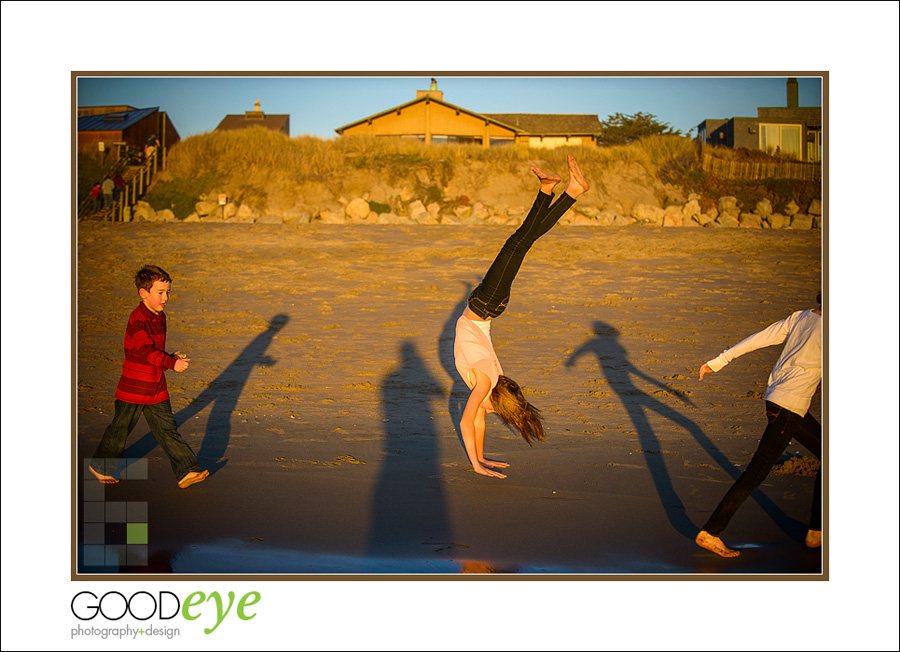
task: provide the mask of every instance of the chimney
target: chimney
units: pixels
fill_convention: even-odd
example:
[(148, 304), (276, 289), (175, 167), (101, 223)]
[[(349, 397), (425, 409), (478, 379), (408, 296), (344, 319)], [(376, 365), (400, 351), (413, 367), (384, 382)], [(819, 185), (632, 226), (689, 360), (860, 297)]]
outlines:
[(796, 78), (788, 78), (787, 83), (787, 108), (796, 108), (799, 106), (798, 101), (798, 82)]

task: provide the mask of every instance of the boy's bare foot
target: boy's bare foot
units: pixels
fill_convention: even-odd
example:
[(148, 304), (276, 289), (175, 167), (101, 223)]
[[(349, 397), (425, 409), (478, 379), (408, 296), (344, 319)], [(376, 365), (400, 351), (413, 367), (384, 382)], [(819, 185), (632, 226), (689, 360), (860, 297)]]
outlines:
[(572, 155), (568, 155), (568, 162), (570, 174), (569, 183), (566, 192), (570, 197), (575, 198), (589, 190), (589, 186), (584, 177), (575, 159)]
[(89, 469), (93, 475), (97, 478), (98, 481), (104, 484), (115, 484), (119, 482), (119, 480), (111, 476), (102, 474), (93, 469), (90, 465)]
[(805, 545), (810, 548), (817, 548), (821, 546), (822, 534), (821, 530), (815, 530), (809, 529), (805, 541)]
[(505, 462), (485, 459), (479, 461), (482, 465), (487, 466), (493, 468), (508, 468), (509, 464)]
[(204, 470), (200, 472), (190, 472), (178, 482), (178, 486), (183, 489), (185, 489), (194, 484), (201, 482), (207, 478), (209, 474), (209, 470)]
[(539, 168), (535, 166), (531, 166), (532, 172), (537, 176), (541, 183), (540, 191), (546, 194), (552, 194), (552, 191), (555, 186), (562, 178), (557, 174), (549, 174), (544, 172)]
[(473, 470), (477, 473), (491, 477), (506, 478), (507, 476), (491, 469), (486, 467), (479, 464), (480, 465), (473, 465)]
[(695, 540), (698, 545), (723, 557), (728, 558), (739, 556), (740, 552), (729, 548), (722, 542), (720, 538), (710, 534), (705, 531), (700, 531)]

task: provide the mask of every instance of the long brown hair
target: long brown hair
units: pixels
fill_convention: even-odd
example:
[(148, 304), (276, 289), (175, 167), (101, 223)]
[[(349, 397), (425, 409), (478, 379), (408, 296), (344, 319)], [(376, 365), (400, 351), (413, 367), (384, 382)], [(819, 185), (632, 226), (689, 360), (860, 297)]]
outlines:
[(511, 426), (518, 431), (526, 442), (531, 446), (533, 440), (544, 441), (543, 419), (540, 410), (527, 401), (519, 385), (507, 376), (500, 375), (498, 381), (491, 394), (491, 402), (495, 411), (507, 425)]

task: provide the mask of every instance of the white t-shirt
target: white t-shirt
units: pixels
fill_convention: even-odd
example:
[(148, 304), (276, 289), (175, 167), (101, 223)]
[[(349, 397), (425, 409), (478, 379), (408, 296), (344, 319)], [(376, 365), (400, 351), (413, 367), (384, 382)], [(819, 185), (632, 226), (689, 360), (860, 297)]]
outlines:
[[(477, 369), (483, 372), (491, 379), (491, 391), (496, 386), (499, 377), (503, 372), (492, 345), (490, 334), (490, 321), (474, 321), (463, 315), (457, 320), (454, 354), (457, 371), (471, 390), (476, 384), (475, 374), (473, 370)], [(493, 411), (489, 395), (481, 404), (488, 411)]]
[(707, 363), (712, 370), (718, 372), (735, 358), (760, 348), (785, 342), (783, 351), (769, 377), (766, 399), (802, 416), (807, 412), (822, 375), (822, 316), (811, 310), (799, 311), (738, 343)]

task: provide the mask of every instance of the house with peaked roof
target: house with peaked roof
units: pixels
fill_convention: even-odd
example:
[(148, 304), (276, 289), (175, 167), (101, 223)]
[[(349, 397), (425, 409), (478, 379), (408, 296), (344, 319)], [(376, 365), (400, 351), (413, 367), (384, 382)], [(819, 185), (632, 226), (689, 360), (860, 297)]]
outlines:
[(697, 126), (697, 140), (703, 145), (723, 146), (735, 149), (740, 148), (763, 151), (771, 155), (781, 155), (803, 162), (820, 162), (822, 146), (822, 107), (799, 107), (797, 78), (787, 78), (787, 99), (785, 107), (757, 107), (757, 117), (733, 117), (729, 119), (706, 119)]
[(124, 105), (109, 106), (77, 107), (77, 148), (79, 152), (111, 151), (112, 145), (125, 146), (140, 150), (151, 136), (156, 136), (165, 151), (179, 141), (180, 136), (166, 113), (159, 111), (159, 107), (144, 108), (140, 109)]
[(253, 111), (248, 111), (241, 115), (230, 114), (225, 116), (214, 131), (223, 131), (244, 129), (258, 126), (282, 133), (290, 138), (290, 126), (289, 121), (291, 117), (287, 114), (274, 114), (268, 115), (260, 110), (260, 100), (258, 99), (255, 103)]
[(555, 147), (563, 145), (596, 145), (601, 125), (597, 115), (515, 114), (481, 114), (444, 101), (442, 91), (437, 90), (434, 83), (431, 90), (417, 91), (414, 100), (334, 129), (340, 136), (367, 135), (417, 139), (428, 144), (456, 143), (461, 144), (476, 144), (487, 147), (518, 143), (534, 147)]

